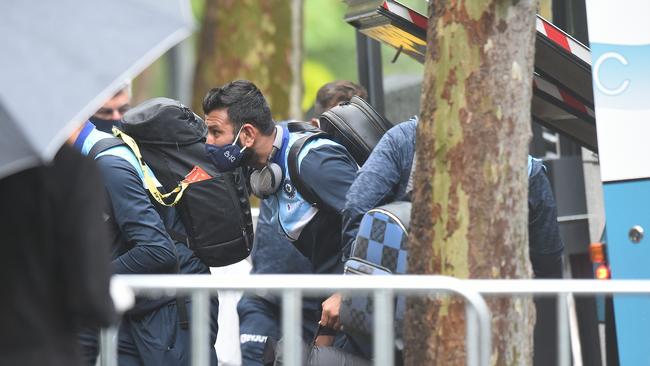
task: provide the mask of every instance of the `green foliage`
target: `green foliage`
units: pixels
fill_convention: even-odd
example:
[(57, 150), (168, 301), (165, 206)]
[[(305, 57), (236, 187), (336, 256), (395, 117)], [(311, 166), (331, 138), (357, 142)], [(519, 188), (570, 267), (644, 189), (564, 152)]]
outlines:
[(347, 6), (343, 1), (325, 0), (305, 0), (304, 7), (304, 50), (303, 71), (304, 91), (302, 107), (304, 111), (313, 105), (317, 90), (324, 84), (333, 80), (344, 79), (357, 81), (355, 33), (354, 28), (346, 23), (343, 19)]
[[(304, 0), (304, 42), (303, 73), (304, 91), (302, 105), (303, 111), (309, 109), (313, 104), (317, 90), (324, 84), (331, 81), (344, 79), (358, 82), (357, 70), (355, 29), (343, 19), (348, 6), (343, 0)], [(391, 63), (396, 51), (391, 47), (382, 46), (382, 55), (384, 75), (401, 74), (422, 74), (422, 65), (405, 55), (401, 55), (395, 64)], [(163, 57), (151, 67), (153, 73), (145, 83), (136, 79), (135, 84), (139, 84), (144, 89), (141, 95), (163, 95), (167, 89), (165, 79), (165, 62)], [(201, 26), (207, 0), (191, 0), (192, 11), (194, 15), (198, 30)], [(426, 13), (426, 2), (419, 0), (403, 0), (404, 4), (422, 13)], [(196, 42), (198, 32), (190, 38), (192, 43)], [(275, 24), (276, 28), (290, 25), (288, 24)]]
[[(303, 102), (303, 108), (312, 104), (317, 90), (325, 83), (333, 80), (344, 79), (358, 82), (357, 69), (355, 28), (344, 21), (344, 16), (348, 6), (345, 2), (332, 0), (305, 0), (304, 13), (304, 61), (303, 76), (305, 87), (305, 92)], [(391, 63), (397, 50), (390, 47), (382, 46), (382, 57), (384, 76), (396, 74), (422, 74), (423, 66), (416, 61), (405, 55), (401, 55), (395, 63)], [(426, 2), (419, 0), (406, 0), (404, 4), (426, 15)], [(323, 79), (325, 69), (329, 74), (330, 80)], [(313, 67), (319, 65), (318, 69)]]
[(302, 74), (303, 72), (304, 91), (301, 106), (302, 110), (306, 111), (313, 106), (318, 89), (323, 85), (335, 79), (334, 76), (329, 68), (323, 64), (315, 60), (308, 59), (303, 62), (303, 67)]
[(191, 6), (194, 17), (197, 22), (201, 22), (202, 19), (205, 6), (205, 1), (207, 0), (191, 0)]

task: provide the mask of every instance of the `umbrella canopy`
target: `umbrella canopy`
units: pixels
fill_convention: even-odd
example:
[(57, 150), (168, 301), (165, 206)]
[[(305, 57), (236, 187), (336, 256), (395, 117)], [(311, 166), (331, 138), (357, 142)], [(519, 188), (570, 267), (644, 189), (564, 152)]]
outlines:
[(122, 86), (170, 48), (191, 34), (193, 22), (188, 0), (60, 0), (54, 1), (22, 0), (3, 2), (0, 6), (0, 107), (0, 179), (10, 174), (51, 160), (69, 134), (92, 114)]

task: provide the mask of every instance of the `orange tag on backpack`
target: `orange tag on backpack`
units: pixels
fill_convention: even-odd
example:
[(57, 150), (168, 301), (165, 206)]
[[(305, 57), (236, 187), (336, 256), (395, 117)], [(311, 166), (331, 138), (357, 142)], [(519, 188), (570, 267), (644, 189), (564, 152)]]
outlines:
[(198, 166), (194, 166), (194, 167), (186, 176), (182, 183), (190, 184), (210, 179), (212, 178), (209, 174), (205, 172), (202, 168)]

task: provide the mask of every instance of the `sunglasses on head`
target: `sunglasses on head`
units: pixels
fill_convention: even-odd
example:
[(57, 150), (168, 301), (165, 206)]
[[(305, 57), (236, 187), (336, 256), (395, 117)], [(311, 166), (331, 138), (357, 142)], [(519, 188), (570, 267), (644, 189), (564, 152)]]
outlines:
[(96, 113), (97, 114), (112, 115), (116, 110), (119, 114), (123, 114), (127, 112), (131, 107), (129, 104), (124, 104), (126, 105), (120, 106), (121, 107), (115, 109), (111, 108), (107, 108), (103, 107), (99, 109)]

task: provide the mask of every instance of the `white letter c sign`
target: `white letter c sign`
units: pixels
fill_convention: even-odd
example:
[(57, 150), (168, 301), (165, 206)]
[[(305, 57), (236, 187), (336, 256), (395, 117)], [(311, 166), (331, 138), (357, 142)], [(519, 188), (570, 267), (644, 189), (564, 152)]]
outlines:
[(630, 83), (630, 79), (625, 79), (618, 87), (614, 89), (610, 89), (606, 87), (601, 83), (599, 75), (600, 71), (600, 68), (605, 61), (609, 59), (614, 59), (624, 65), (628, 65), (628, 61), (624, 57), (618, 53), (612, 52), (607, 52), (602, 55), (598, 59), (594, 66), (594, 73), (593, 71), (594, 82), (597, 88), (603, 93), (607, 95), (613, 96), (621, 94), (628, 87)]

